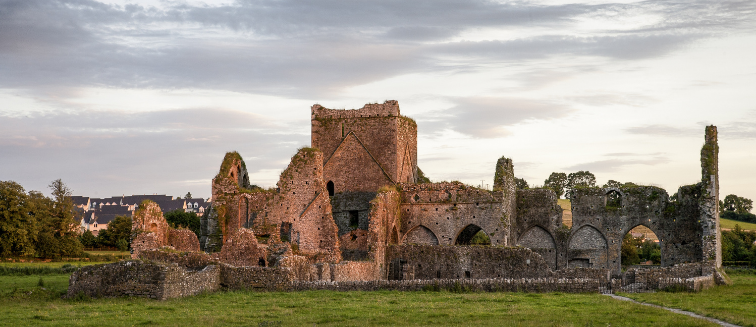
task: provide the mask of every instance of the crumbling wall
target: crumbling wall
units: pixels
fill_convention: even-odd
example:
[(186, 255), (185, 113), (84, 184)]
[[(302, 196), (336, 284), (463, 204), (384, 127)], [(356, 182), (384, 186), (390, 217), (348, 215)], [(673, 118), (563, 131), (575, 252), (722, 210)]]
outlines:
[(552, 190), (546, 189), (527, 189), (525, 190), (517, 190), (516, 208), (517, 208), (516, 220), (513, 225), (515, 238), (517, 245), (529, 248), (535, 252), (539, 253), (546, 261), (551, 269), (557, 269), (558, 265), (558, 261), (564, 261), (564, 253), (558, 253), (556, 238), (557, 230), (562, 226), (562, 209), (558, 206), (556, 194)]
[(514, 166), (512, 160), (506, 157), (502, 157), (497, 160), (494, 177), (493, 194), (501, 204), (501, 215), (500, 219), (504, 224), (503, 228), (504, 238), (499, 244), (507, 246), (516, 242), (517, 236), (513, 224), (516, 223), (517, 214), (516, 207), (516, 186), (514, 174)]
[(200, 251), (199, 243), (198, 239), (196, 235), (193, 231), (186, 229), (168, 229), (168, 245), (171, 246), (178, 251), (195, 252)]
[[(504, 219), (505, 214), (505, 204), (501, 202), (502, 195), (500, 191), (490, 191), (465, 185), (459, 182), (444, 183), (401, 184), (401, 203), (400, 208), (402, 224), (399, 229), (399, 234), (403, 236), (402, 243), (411, 243), (421, 239), (431, 240), (435, 238), (441, 245), (452, 245), (460, 241), (460, 235), (469, 225), (486, 233), (490, 239), (492, 245), (506, 245), (509, 222)], [(432, 237), (425, 229), (432, 233)]]
[(145, 250), (158, 248), (169, 244), (168, 235), (170, 228), (163, 216), (163, 214), (158, 204), (149, 200), (144, 200), (137, 208), (132, 216), (132, 231), (137, 235), (132, 241), (132, 258), (137, 258), (140, 252)]
[(535, 278), (550, 277), (552, 273), (548, 265), (539, 254), (525, 248), (474, 246), (441, 246), (419, 245), (398, 245), (388, 247), (386, 258), (390, 263), (388, 279), (457, 279), (472, 278), (476, 279), (495, 278)]
[(79, 269), (70, 276), (67, 298), (74, 297), (81, 293), (93, 297), (112, 297), (131, 296), (144, 297), (162, 300), (194, 295), (204, 292), (210, 292), (218, 290), (220, 285), (220, 270), (218, 266), (212, 265), (199, 270), (192, 270), (173, 264), (147, 263), (137, 260), (109, 264), (86, 266)]
[(722, 260), (721, 247), (721, 234), (719, 228), (719, 204), (718, 147), (718, 135), (716, 126), (706, 126), (705, 135), (705, 143), (701, 150), (701, 166), (702, 170), (701, 189), (701, 197), (699, 201), (702, 247), (702, 260), (708, 264), (707, 269), (712, 270), (721, 267)]
[(267, 266), (267, 253), (266, 248), (259, 246), (256, 237), (252, 231), (244, 228), (240, 228), (232, 235), (227, 239), (223, 246), (219, 256), (219, 260), (224, 263), (234, 266), (240, 267), (253, 266)]

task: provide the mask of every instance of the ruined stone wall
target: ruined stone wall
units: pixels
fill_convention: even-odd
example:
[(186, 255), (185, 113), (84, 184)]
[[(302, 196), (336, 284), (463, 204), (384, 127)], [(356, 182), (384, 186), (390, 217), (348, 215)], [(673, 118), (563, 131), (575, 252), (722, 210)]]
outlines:
[(230, 237), (226, 241), (223, 246), (219, 256), (220, 261), (227, 264), (238, 267), (255, 266), (267, 266), (267, 254), (266, 247), (260, 247), (254, 234), (251, 230), (244, 228), (240, 228)]
[[(368, 216), (370, 212), (370, 201), (374, 199), (377, 193), (375, 192), (345, 192), (341, 193), (336, 193), (331, 199), (331, 203), (334, 220), (338, 228), (339, 237), (358, 229), (367, 230), (369, 223)], [(353, 225), (353, 216), (357, 217), (357, 224)]]
[(324, 282), (291, 282), (291, 289), (296, 291), (313, 290), (354, 291), (379, 291), (383, 290), (404, 291), (440, 291), (471, 292), (522, 292), (537, 293), (554, 292), (577, 293), (594, 293), (605, 292), (608, 288), (606, 282), (594, 279), (576, 279), (550, 278), (504, 278), (482, 279), (444, 279), (422, 280), (388, 280), (366, 281)]
[(502, 157), (497, 160), (495, 170), (493, 190), (496, 197), (502, 203), (501, 208), (501, 219), (505, 224), (503, 232), (505, 235), (503, 241), (499, 244), (507, 246), (516, 242), (517, 238), (513, 224), (516, 223), (516, 187), (513, 162), (510, 158)]
[(236, 267), (225, 265), (220, 266), (220, 278), (222, 286), (230, 290), (241, 290), (239, 289), (254, 290), (280, 291), (290, 289), (289, 285), (293, 279), (293, 276), (290, 269), (277, 267)]
[(516, 244), (530, 249), (540, 254), (546, 261), (550, 268), (556, 270), (558, 266), (558, 261), (565, 261), (564, 253), (558, 253), (557, 240), (558, 231), (562, 226), (562, 208), (558, 206), (556, 194), (552, 190), (546, 189), (527, 189), (525, 190), (517, 190), (516, 219), (513, 225)]
[(132, 258), (137, 258), (140, 252), (145, 250), (158, 248), (169, 244), (169, 234), (170, 226), (168, 225), (158, 204), (150, 200), (146, 200), (141, 203), (132, 216), (132, 231), (137, 235), (132, 241)]
[(200, 251), (199, 243), (198, 239), (196, 235), (193, 231), (186, 229), (168, 229), (168, 245), (173, 247), (174, 249), (178, 251), (195, 252)]
[(324, 180), (333, 182), (335, 192), (358, 191), (375, 192), (382, 186), (402, 182), (414, 182), (417, 163), (417, 125), (413, 120), (400, 116), (398, 101), (387, 101), (382, 104), (369, 104), (358, 110), (331, 110), (315, 104), (312, 108), (312, 146), (323, 151), (326, 158)]
[(531, 278), (552, 277), (552, 271), (540, 255), (526, 248), (497, 247), (481, 246), (441, 246), (419, 245), (398, 245), (388, 247), (386, 257), (390, 263), (388, 279), (459, 279), (472, 278), (476, 279), (497, 278)]
[(702, 260), (709, 263), (709, 267), (716, 268), (720, 268), (722, 263), (721, 244), (721, 234), (719, 228), (719, 187), (718, 164), (718, 135), (716, 126), (707, 126), (705, 132), (705, 143), (701, 151), (701, 162), (702, 174), (700, 208), (700, 223), (702, 231)]
[(218, 266), (208, 266), (200, 270), (190, 270), (175, 264), (165, 264), (147, 263), (137, 260), (101, 265), (85, 266), (74, 272), (70, 278), (67, 297), (73, 297), (81, 293), (93, 297), (110, 297), (133, 296), (151, 298), (161, 300), (194, 295), (204, 292), (218, 291), (220, 283), (220, 270)]
[(401, 219), (402, 223), (399, 230), (403, 243), (454, 245), (463, 231), (470, 225), (477, 229), (483, 230), (489, 237), (492, 245), (505, 245), (507, 241), (507, 235), (509, 223), (505, 218), (505, 204), (500, 201), (503, 197), (502, 191), (489, 191), (473, 187), (457, 182), (445, 183), (407, 184), (401, 184)]
[[(374, 279), (385, 278), (385, 273), (388, 266), (386, 259), (386, 247), (390, 244), (398, 244), (400, 232), (403, 226), (403, 222), (399, 213), (400, 209), (401, 193), (394, 190), (385, 190), (378, 193), (374, 199), (370, 202), (371, 209), (369, 214), (368, 239), (368, 258), (372, 263), (373, 267), (370, 276)], [(360, 276), (366, 276), (361, 273)]]

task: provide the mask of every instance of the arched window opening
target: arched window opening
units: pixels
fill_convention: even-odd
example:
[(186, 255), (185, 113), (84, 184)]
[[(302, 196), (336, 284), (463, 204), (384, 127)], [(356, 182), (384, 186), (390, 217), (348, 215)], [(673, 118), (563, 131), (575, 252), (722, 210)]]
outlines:
[(618, 210), (622, 207), (621, 199), (622, 201), (621, 194), (615, 190), (612, 190), (606, 194), (606, 202), (605, 206), (607, 210), (614, 211)]
[(639, 225), (629, 231), (623, 238), (621, 250), (621, 262), (622, 266), (641, 265), (661, 265), (661, 250), (660, 241), (655, 233), (645, 226)]
[(473, 224), (470, 224), (463, 229), (459, 234), (455, 242), (455, 245), (490, 245), (491, 243), (489, 236), (484, 232), (483, 232), (481, 227)]
[(329, 196), (334, 196), (334, 183), (331, 181), (329, 181), (326, 186), (327, 186), (327, 190), (329, 194)]
[(266, 262), (265, 262), (264, 258), (259, 258), (258, 263), (258, 264), (260, 267), (264, 267), (266, 266)]

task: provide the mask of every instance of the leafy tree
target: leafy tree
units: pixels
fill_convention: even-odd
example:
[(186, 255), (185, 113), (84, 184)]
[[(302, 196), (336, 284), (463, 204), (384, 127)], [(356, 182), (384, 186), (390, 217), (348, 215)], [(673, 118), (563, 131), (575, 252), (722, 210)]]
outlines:
[(732, 194), (726, 196), (722, 204), (724, 208), (724, 211), (733, 211), (739, 214), (744, 214), (749, 212), (753, 207), (753, 200), (745, 198)]
[(574, 173), (570, 173), (567, 178), (567, 188), (572, 189), (579, 187), (596, 187), (596, 179), (594, 175), (588, 171), (579, 171)]
[(80, 241), (84, 247), (93, 247), (97, 246), (97, 237), (94, 236), (91, 231), (87, 230), (80, 236)]
[(614, 180), (610, 180), (605, 184), (604, 183), (603, 188), (620, 188), (624, 185), (622, 183)]
[(199, 238), (200, 232), (200, 217), (195, 214), (197, 213), (191, 212), (187, 213), (182, 210), (178, 209), (167, 213), (164, 216), (167, 222), (171, 227), (176, 228), (183, 227), (187, 228), (195, 233)]
[(629, 233), (624, 236), (621, 248), (621, 259), (622, 265), (634, 265), (640, 263), (640, 258), (638, 254), (638, 241)]
[(567, 174), (563, 173), (552, 172), (550, 176), (544, 181), (544, 187), (552, 190), (557, 194), (557, 198), (561, 198), (565, 193), (565, 189), (567, 185)]
[(472, 245), (491, 245), (491, 241), (489, 237), (486, 233), (481, 230), (481, 231), (478, 232), (471, 238), (470, 243)]
[(24, 189), (20, 184), (12, 181), (0, 181), (0, 256), (6, 257), (14, 255), (33, 256), (36, 251), (35, 247), (38, 237), (39, 226), (34, 214), (35, 209)]
[(515, 178), (515, 182), (517, 189), (528, 189), (529, 187), (529, 186), (526, 180), (521, 178)]
[[(52, 204), (48, 206), (48, 210), (42, 222), (42, 233), (39, 235), (47, 234), (45, 237), (46, 242), (40, 245), (54, 248), (45, 248), (43, 257), (60, 256), (77, 256), (82, 254), (83, 250), (77, 234), (78, 230), (78, 225), (74, 217), (74, 206), (71, 196), (71, 190), (63, 183), (61, 179), (57, 179), (48, 186), (52, 192)], [(52, 239), (48, 238), (52, 235)]]
[(192, 199), (192, 196), (190, 192), (189, 192), (185, 195), (185, 199)]

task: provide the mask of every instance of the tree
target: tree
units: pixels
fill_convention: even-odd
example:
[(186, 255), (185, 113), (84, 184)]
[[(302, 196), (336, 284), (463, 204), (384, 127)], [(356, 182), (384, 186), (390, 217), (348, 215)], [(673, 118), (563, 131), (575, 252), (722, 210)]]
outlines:
[(567, 188), (572, 189), (579, 187), (596, 187), (596, 179), (594, 175), (588, 171), (579, 171), (574, 173), (570, 173), (567, 178)]
[(749, 199), (732, 194), (726, 196), (722, 204), (724, 211), (731, 211), (735, 212), (739, 214), (744, 214), (750, 212), (753, 207), (753, 200)]
[(614, 180), (610, 180), (605, 184), (604, 183), (603, 188), (620, 188), (624, 185), (622, 183)]
[(544, 187), (552, 190), (557, 194), (557, 198), (561, 198), (565, 193), (565, 189), (567, 185), (567, 174), (563, 173), (552, 172), (550, 176), (544, 181)]
[(199, 238), (200, 232), (200, 217), (193, 212), (188, 213), (179, 209), (166, 213), (164, 216), (167, 222), (171, 227), (176, 228), (184, 227), (193, 231)]
[(529, 187), (529, 186), (526, 180), (521, 178), (515, 178), (515, 182), (517, 189), (528, 189)]
[(185, 195), (185, 199), (188, 199), (186, 200), (192, 199), (192, 196), (190, 192), (189, 192)]
[(131, 217), (127, 216), (116, 216), (108, 225), (107, 229), (113, 246), (119, 247), (119, 243), (122, 239), (126, 244), (127, 250), (131, 243), (132, 223)]
[(80, 241), (84, 247), (95, 247), (97, 244), (97, 237), (94, 236), (91, 231), (87, 230), (80, 236)]
[(0, 256), (5, 257), (14, 255), (33, 256), (36, 251), (35, 247), (38, 237), (39, 226), (34, 215), (34, 208), (22, 186), (16, 182), (10, 181), (0, 181)]
[(52, 205), (49, 211), (49, 216), (46, 216), (47, 220), (43, 224), (43, 232), (51, 235), (56, 240), (47, 246), (56, 246), (56, 250), (48, 253), (54, 253), (54, 256), (74, 256), (81, 255), (83, 249), (77, 234), (79, 224), (75, 221), (74, 214), (74, 205), (71, 197), (72, 191), (63, 183), (61, 179), (56, 179), (49, 186), (52, 192)]
[(621, 248), (621, 259), (622, 265), (632, 265), (640, 263), (640, 258), (638, 254), (638, 244), (639, 242), (628, 233), (624, 236)]

